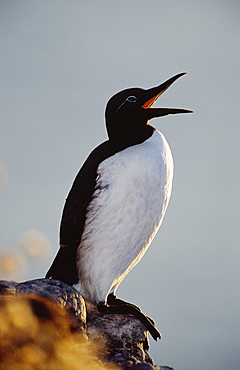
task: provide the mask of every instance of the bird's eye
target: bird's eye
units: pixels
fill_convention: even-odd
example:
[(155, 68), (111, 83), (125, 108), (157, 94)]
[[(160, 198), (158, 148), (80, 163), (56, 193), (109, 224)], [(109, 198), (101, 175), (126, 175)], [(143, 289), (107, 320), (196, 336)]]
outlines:
[(132, 103), (137, 101), (137, 98), (134, 96), (130, 96), (125, 100)]

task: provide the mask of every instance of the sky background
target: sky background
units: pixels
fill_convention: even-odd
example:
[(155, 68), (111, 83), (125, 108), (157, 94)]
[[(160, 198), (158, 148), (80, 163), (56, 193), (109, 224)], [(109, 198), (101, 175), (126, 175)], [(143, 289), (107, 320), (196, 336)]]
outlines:
[(125, 279), (118, 290), (118, 296), (140, 306), (145, 313), (154, 318), (163, 338), (158, 344), (151, 340), (150, 352), (156, 364), (173, 366), (176, 370), (225, 369), (238, 370), (240, 361), (240, 291), (239, 254), (240, 218), (240, 173), (239, 70), (240, 60), (239, 27), (240, 1), (209, 0), (193, 1), (124, 1), (18, 1), (0, 0), (0, 64), (1, 98), (0, 145), (1, 163), (0, 250), (3, 262), (9, 252), (14, 256), (19, 267), (12, 275), (2, 262), (0, 278), (23, 280), (43, 277), (58, 249), (58, 232), (63, 204), (75, 176), (85, 159), (94, 147), (106, 139), (104, 112), (106, 103), (111, 96), (120, 90), (131, 87), (148, 88), (159, 84), (179, 72), (189, 72), (160, 97), (155, 107), (177, 107), (195, 110), (194, 114), (163, 117), (151, 121), (167, 138), (174, 156), (175, 172), (171, 201), (161, 228), (147, 253), (139, 264)]

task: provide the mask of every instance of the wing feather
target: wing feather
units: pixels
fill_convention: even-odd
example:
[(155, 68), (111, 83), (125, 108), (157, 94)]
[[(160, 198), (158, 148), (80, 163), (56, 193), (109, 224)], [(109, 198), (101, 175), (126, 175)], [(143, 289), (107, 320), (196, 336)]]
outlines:
[(78, 173), (74, 181), (65, 203), (62, 216), (60, 228), (60, 248), (51, 266), (46, 275), (47, 278), (52, 278), (63, 281), (71, 285), (72, 285), (78, 282), (78, 276), (76, 264), (76, 253), (80, 243), (85, 224), (87, 207), (91, 200), (96, 184), (98, 166), (102, 161), (127, 147), (126, 143), (123, 144), (108, 140), (98, 146), (89, 156)]

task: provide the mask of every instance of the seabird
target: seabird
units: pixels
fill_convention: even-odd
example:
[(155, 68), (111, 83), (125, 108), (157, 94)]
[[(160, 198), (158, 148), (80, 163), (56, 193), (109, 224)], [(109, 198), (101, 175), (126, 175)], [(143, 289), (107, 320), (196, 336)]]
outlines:
[(160, 338), (160, 334), (151, 319), (144, 315), (138, 307), (118, 299), (115, 294), (118, 287), (124, 278), (141, 259), (151, 243), (161, 224), (166, 211), (171, 193), (173, 173), (173, 160), (170, 148), (163, 134), (149, 124), (150, 119), (171, 114), (188, 113), (193, 112), (185, 109), (167, 108), (151, 108), (155, 101), (170, 85), (186, 73), (179, 73), (158, 86), (148, 89), (132, 88), (121, 91), (116, 94), (108, 101), (105, 114), (107, 131), (109, 139), (101, 144), (91, 152), (76, 177), (65, 203), (60, 228), (60, 248), (48, 272), (45, 277), (60, 280), (74, 286), (85, 299), (97, 305), (99, 312), (131, 313), (137, 316), (145, 325), (155, 339)]

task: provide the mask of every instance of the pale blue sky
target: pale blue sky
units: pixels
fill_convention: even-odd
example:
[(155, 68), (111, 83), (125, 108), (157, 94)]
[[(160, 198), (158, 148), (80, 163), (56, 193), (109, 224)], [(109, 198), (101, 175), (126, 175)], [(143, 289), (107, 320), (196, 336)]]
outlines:
[(8, 182), (1, 192), (1, 234), (0, 247), (2, 251), (21, 249), (19, 241), (27, 230), (36, 230), (44, 234), (51, 244), (50, 256), (38, 262), (34, 261), (20, 278), (29, 279), (43, 277), (58, 249), (58, 231), (62, 208), (73, 179), (90, 151), (107, 137), (104, 125), (104, 111), (107, 100), (116, 92), (129, 87), (152, 87), (180, 72), (188, 72), (187, 76), (182, 77), (157, 101), (156, 106), (194, 109), (195, 115), (181, 115), (155, 119), (152, 124), (164, 133), (171, 147), (175, 163), (175, 172), (172, 197), (162, 227), (143, 260), (124, 280), (118, 291), (120, 297), (140, 306), (144, 312), (153, 317), (164, 338), (159, 343), (151, 342), (151, 353), (156, 363), (172, 366), (177, 370), (194, 369), (216, 370), (222, 368), (238, 370), (240, 361), (239, 351), (240, 333), (239, 315), (240, 309), (239, 293), (240, 175), (239, 69), (240, 59), (239, 30), (240, 5), (238, 1), (135, 1), (15, 1), (1, 0), (0, 5), (0, 61), (1, 89), (0, 158), (8, 173)]

